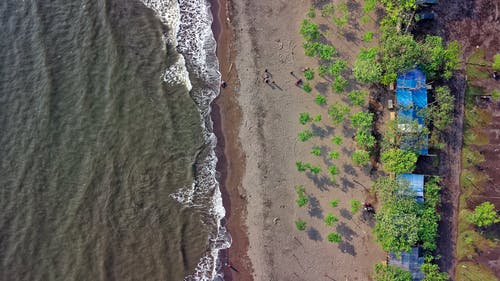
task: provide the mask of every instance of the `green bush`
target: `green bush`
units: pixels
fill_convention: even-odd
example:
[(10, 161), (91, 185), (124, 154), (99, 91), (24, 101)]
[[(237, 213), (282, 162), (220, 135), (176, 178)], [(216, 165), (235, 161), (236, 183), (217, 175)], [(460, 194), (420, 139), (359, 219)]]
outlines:
[(392, 172), (397, 174), (410, 173), (414, 170), (417, 162), (418, 156), (415, 152), (407, 150), (395, 149), (389, 149), (381, 153), (381, 161), (385, 170), (389, 172)]
[(328, 68), (328, 72), (332, 77), (336, 77), (340, 75), (341, 75), (342, 71), (346, 70), (347, 68), (347, 61), (339, 59), (329, 66), (331, 67)]
[(410, 272), (397, 267), (391, 266), (384, 263), (377, 263), (374, 267), (374, 281), (412, 281), (412, 275)]
[(328, 155), (329, 158), (334, 159), (338, 159), (340, 155), (339, 152), (335, 151), (331, 151)]
[(315, 100), (316, 104), (321, 105), (325, 105), (327, 102), (327, 98), (324, 96), (320, 94), (318, 94), (315, 98)]
[(296, 188), (297, 198), (296, 202), (299, 207), (302, 207), (308, 204), (308, 200), (309, 200), (305, 193), (305, 190), (303, 186), (297, 186)]
[(330, 174), (330, 175), (334, 176), (340, 173), (339, 172), (339, 171), (337, 166), (333, 165), (331, 167), (330, 165), (328, 169)]
[(378, 49), (374, 47), (366, 49), (362, 48), (360, 53), (354, 62), (353, 73), (357, 81), (364, 83), (376, 83), (380, 81), (383, 73), (381, 64), (377, 60), (377, 55)]
[(297, 229), (297, 230), (301, 231), (305, 230), (307, 225), (306, 222), (300, 219), (299, 218), (296, 222), (295, 220), (295, 225)]
[(306, 79), (307, 80), (312, 80), (314, 77), (314, 70), (310, 69), (308, 69), (304, 71), (304, 76)]
[(329, 107), (329, 115), (331, 118), (334, 124), (339, 124), (343, 121), (344, 121), (346, 114), (350, 113), (349, 112), (349, 107), (345, 105), (341, 105), (341, 104), (337, 102)]
[(338, 206), (339, 201), (338, 199), (334, 199), (329, 202), (331, 203), (329, 203), (332, 208), (334, 208)]
[(363, 129), (358, 129), (355, 136), (355, 140), (358, 146), (366, 150), (373, 148), (376, 142), (376, 140), (369, 130)]
[(373, 32), (368, 32), (366, 33), (362, 36), (362, 40), (366, 42), (370, 42), (373, 38), (374, 34)]
[(421, 269), (424, 274), (425, 277), (424, 277), (423, 281), (448, 281), (449, 277), (447, 273), (445, 272), (439, 272), (439, 268), (437, 264), (427, 263), (427, 262), (423, 264), (422, 263)]
[(338, 221), (338, 218), (334, 215), (332, 213), (328, 213), (325, 217), (324, 219), (325, 223), (329, 226), (333, 226), (334, 223)]
[(309, 171), (313, 174), (317, 175), (317, 174), (321, 173), (321, 168), (318, 166), (311, 166), (309, 169)]
[(312, 90), (312, 88), (310, 84), (308, 83), (304, 83), (302, 87), (302, 88), (305, 92), (310, 93)]
[(311, 154), (315, 155), (316, 156), (320, 156), (321, 154), (321, 149), (318, 147), (314, 147), (311, 152)]
[(373, 125), (373, 113), (365, 112), (361, 111), (353, 114), (350, 117), (353, 127), (366, 130), (372, 127)]
[(334, 12), (334, 5), (330, 3), (325, 5), (322, 8), (322, 9), (321, 13), (323, 17), (327, 17), (333, 14)]
[(335, 136), (331, 138), (331, 142), (337, 145), (341, 145), (342, 143), (342, 137), (338, 136)]
[(320, 34), (318, 25), (306, 19), (304, 19), (300, 26), (300, 33), (304, 38), (307, 41), (312, 41), (318, 39)]
[(318, 54), (319, 52), (319, 57), (324, 60), (328, 60), (328, 61), (332, 59), (333, 55), (335, 55), (336, 51), (334, 47), (330, 45), (321, 44), (319, 47)]
[(363, 11), (366, 14), (370, 12), (375, 9), (377, 2), (376, 0), (364, 0)]
[(313, 137), (313, 133), (309, 130), (305, 130), (301, 132), (299, 132), (298, 137), (298, 139), (302, 142), (304, 142), (312, 138)]
[(307, 16), (310, 18), (315, 18), (315, 11), (314, 7), (310, 7), (308, 11)]
[(308, 163), (304, 163), (301, 161), (297, 161), (296, 164), (297, 170), (300, 172), (304, 172), (308, 169), (307, 164)]
[(368, 164), (370, 160), (370, 155), (368, 151), (364, 150), (357, 150), (355, 151), (354, 151), (351, 157), (354, 164), (360, 166), (362, 166)]
[(327, 237), (327, 240), (332, 243), (338, 243), (342, 241), (341, 235), (337, 233), (329, 233)]
[(355, 214), (356, 213), (361, 209), (362, 205), (362, 203), (358, 200), (351, 200), (350, 204), (351, 208), (351, 213)]
[(311, 118), (309, 113), (305, 112), (299, 114), (299, 120), (300, 124), (304, 125), (308, 122), (311, 121)]
[(328, 73), (328, 67), (324, 65), (320, 65), (318, 69), (318, 75), (321, 77), (325, 77)]
[(318, 114), (313, 117), (313, 121), (318, 122), (320, 122), (322, 120), (322, 116), (319, 114)]
[(494, 54), (494, 60), (492, 64), (492, 68), (498, 71), (500, 71), (500, 54), (496, 54), (495, 56)]
[(468, 221), (478, 226), (479, 227), (483, 227), (491, 225), (500, 222), (500, 218), (497, 213), (494, 205), (490, 202), (487, 201), (477, 206), (476, 206), (474, 211), (471, 215), (467, 216)]
[(366, 103), (366, 99), (368, 96), (368, 92), (359, 90), (356, 90), (349, 93), (348, 96), (350, 103), (355, 106), (364, 106)]

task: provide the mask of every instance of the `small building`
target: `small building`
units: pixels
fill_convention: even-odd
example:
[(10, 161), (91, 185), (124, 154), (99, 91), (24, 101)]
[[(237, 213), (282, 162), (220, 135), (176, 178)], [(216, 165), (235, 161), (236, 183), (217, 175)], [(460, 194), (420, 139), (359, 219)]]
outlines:
[(414, 247), (408, 252), (403, 252), (397, 253), (393, 252), (389, 252), (388, 259), (388, 264), (392, 266), (398, 267), (405, 270), (410, 272), (412, 275), (412, 281), (419, 281), (424, 279), (424, 274), (421, 270), (421, 266), (424, 262), (423, 252), (420, 247)]
[(418, 68), (415, 68), (403, 73), (399, 73), (397, 79), (396, 98), (398, 109), (398, 127), (403, 133), (400, 148), (403, 149), (414, 149), (419, 151), (420, 155), (428, 155), (428, 134), (423, 132), (425, 125), (425, 117), (422, 113), (428, 104), (426, 80), (425, 74)]
[(417, 202), (422, 203), (424, 202), (424, 175), (414, 174), (397, 174), (396, 177), (398, 181), (408, 185), (409, 188), (414, 195)]

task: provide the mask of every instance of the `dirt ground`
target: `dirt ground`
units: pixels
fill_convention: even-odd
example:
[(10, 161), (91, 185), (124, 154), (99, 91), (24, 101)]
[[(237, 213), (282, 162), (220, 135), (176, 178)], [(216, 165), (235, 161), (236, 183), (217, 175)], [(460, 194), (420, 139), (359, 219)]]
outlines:
[[(484, 0), (456, 0), (437, 5), (433, 9), (437, 16), (437, 20), (422, 26), (449, 40), (457, 40), (462, 46), (465, 59), (479, 47), (485, 50), (486, 60), (492, 61), (493, 54), (500, 52), (500, 1)], [(458, 102), (455, 111), (455, 116), (459, 116), (447, 135), (448, 145), (441, 157), (441, 168), (444, 181), (443, 204), (441, 211), (442, 220), (439, 226), (440, 237), (438, 243), (438, 252), (442, 257), (440, 261), (440, 267), (453, 275), (456, 265), (455, 252), (457, 225), (457, 217), (458, 197), (460, 193), (459, 179), (461, 166), (460, 161), (460, 153), (462, 144), (463, 108), (466, 76), (463, 70), (451, 81), (450, 85)], [(500, 187), (499, 158), (500, 109), (499, 104), (493, 102), (490, 106), (493, 117), (493, 121), (488, 128), (490, 140), (490, 144), (479, 148), (487, 158), (482, 168), (489, 175), (490, 179), (481, 196), (493, 201), (500, 209)], [(486, 250), (477, 261), (492, 269), (499, 277), (500, 255), (500, 248)], [(486, 81), (476, 82), (490, 89), (495, 88), (500, 90), (500, 84), (492, 79)]]

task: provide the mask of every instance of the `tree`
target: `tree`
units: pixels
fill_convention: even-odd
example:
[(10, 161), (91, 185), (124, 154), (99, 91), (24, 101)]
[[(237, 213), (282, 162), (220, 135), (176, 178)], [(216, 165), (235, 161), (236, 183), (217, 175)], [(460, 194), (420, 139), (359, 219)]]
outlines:
[(314, 147), (311, 152), (311, 154), (315, 155), (316, 156), (320, 156), (321, 154), (321, 149), (318, 147)]
[(310, 7), (308, 12), (307, 14), (309, 18), (315, 18), (315, 11), (314, 7)]
[(322, 116), (319, 114), (318, 114), (313, 117), (313, 121), (318, 122), (320, 122), (322, 120)]
[(338, 233), (332, 232), (334, 233), (329, 233), (327, 237), (327, 240), (332, 243), (338, 243), (342, 241), (341, 235)]
[(296, 188), (297, 198), (296, 202), (299, 207), (303, 207), (303, 206), (307, 205), (309, 200), (305, 193), (305, 190), (303, 186), (297, 186)]
[(351, 157), (352, 160), (355, 165), (362, 166), (368, 164), (370, 159), (370, 154), (368, 151), (364, 150), (357, 150), (355, 151), (354, 151)]
[(453, 115), (455, 99), (453, 95), (451, 95), (449, 87), (443, 86), (445, 87), (437, 87), (435, 91), (435, 102), (428, 107), (428, 116), (432, 121), (434, 126), (437, 130), (442, 131), (448, 127), (453, 121)]
[(492, 64), (492, 68), (498, 71), (500, 71), (500, 53), (495, 55), (494, 56), (494, 60)]
[(418, 156), (415, 152), (409, 150), (393, 149), (389, 149), (381, 153), (381, 159), (383, 166), (386, 171), (395, 173), (400, 174), (412, 172), (415, 168)]
[(346, 70), (347, 68), (347, 61), (339, 59), (329, 66), (331, 67), (328, 68), (328, 72), (332, 77), (336, 77), (340, 75), (341, 75), (342, 71)]
[(318, 25), (306, 19), (304, 19), (300, 26), (300, 34), (304, 37), (306, 41), (312, 41), (318, 39), (320, 34)]
[(353, 114), (350, 117), (353, 127), (357, 128), (366, 129), (364, 130), (371, 128), (373, 124), (373, 113), (365, 112), (360, 111)]
[(342, 75), (337, 75), (332, 85), (332, 87), (333, 91), (337, 93), (341, 93), (344, 91), (348, 84), (348, 81), (341, 76)]
[(358, 146), (366, 150), (373, 148), (376, 142), (376, 140), (369, 130), (360, 128), (361, 129), (358, 129), (356, 133), (355, 140)]
[(338, 199), (334, 199), (330, 201), (330, 206), (333, 208), (337, 207), (339, 202), (339, 201)]
[(300, 219), (298, 219), (295, 223), (297, 230), (302, 231), (306, 229), (306, 224), (307, 226), (306, 222)]
[(309, 113), (305, 112), (299, 114), (299, 123), (303, 125), (304, 125), (308, 122), (311, 121), (311, 118)]
[(328, 67), (324, 65), (320, 65), (318, 68), (318, 75), (321, 77), (325, 77), (328, 73)]
[(431, 251), (435, 250), (437, 246), (436, 243), (436, 236), (437, 238), (439, 216), (434, 208), (430, 207), (426, 205), (421, 209), (419, 216), (419, 225), (418, 236), (423, 248)]
[(325, 223), (329, 226), (333, 226), (334, 223), (338, 221), (338, 218), (334, 215), (332, 213), (328, 213), (325, 217), (324, 219)]
[(354, 62), (353, 73), (357, 81), (364, 83), (375, 83), (380, 81), (382, 76), (382, 68), (381, 64), (377, 60), (377, 55), (378, 49), (374, 47), (366, 49), (362, 48), (360, 53)]
[(447, 273), (445, 272), (439, 272), (439, 268), (437, 264), (427, 263), (427, 262), (423, 264), (422, 263), (421, 269), (424, 274), (425, 277), (424, 277), (423, 281), (448, 281), (449, 277)]
[(302, 88), (305, 92), (310, 93), (312, 90), (312, 88), (310, 84), (308, 83), (304, 83), (302, 87)]
[(341, 104), (337, 102), (330, 106), (329, 111), (329, 115), (331, 118), (334, 124), (339, 124), (344, 120), (345, 116), (349, 111), (349, 107), (345, 105), (341, 105)]
[(358, 200), (351, 200), (350, 204), (351, 208), (351, 213), (355, 214), (356, 213), (361, 209), (362, 203)]
[(350, 103), (355, 106), (364, 106), (366, 102), (366, 98), (368, 97), (368, 92), (359, 90), (356, 90), (349, 93), (348, 96)]
[(321, 13), (323, 17), (327, 17), (333, 14), (334, 12), (334, 5), (331, 3), (327, 4), (322, 7)]
[(328, 171), (329, 169), (329, 173), (333, 176), (337, 175), (338, 173), (339, 175), (339, 171), (337, 167), (338, 166), (333, 165), (331, 166), (329, 166)]
[(309, 169), (309, 171), (313, 174), (317, 175), (317, 174), (321, 173), (321, 168), (318, 166), (311, 166)]
[(374, 267), (374, 281), (412, 281), (412, 274), (408, 271), (406, 271), (400, 268), (381, 263), (377, 263)]
[(307, 164), (302, 162), (303, 161), (297, 161), (296, 164), (297, 170), (300, 172), (305, 172), (307, 169)]
[(467, 217), (468, 220), (479, 227), (484, 227), (500, 222), (500, 218), (497, 213), (495, 209), (495, 206), (490, 202), (487, 201), (477, 206), (476, 205), (474, 212)]
[(338, 151), (331, 151), (330, 153), (329, 151), (328, 157), (331, 159), (338, 159), (340, 155)]
[(370, 42), (373, 38), (374, 34), (373, 32), (368, 32), (366, 33), (362, 36), (362, 40), (366, 42)]
[(338, 136), (333, 137), (331, 138), (331, 142), (337, 145), (341, 145), (342, 143), (342, 137)]

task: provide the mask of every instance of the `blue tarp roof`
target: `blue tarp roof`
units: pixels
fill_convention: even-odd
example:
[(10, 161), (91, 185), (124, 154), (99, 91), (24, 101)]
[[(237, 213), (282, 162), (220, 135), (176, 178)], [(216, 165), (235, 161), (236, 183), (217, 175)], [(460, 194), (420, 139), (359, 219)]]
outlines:
[[(398, 105), (398, 124), (407, 124), (416, 120), (418, 124), (424, 126), (425, 122), (424, 117), (419, 114), (420, 110), (427, 107), (428, 102), (427, 97), (426, 78), (424, 73), (418, 68), (415, 68), (403, 73), (399, 73), (397, 79), (396, 98)], [(407, 138), (406, 141), (402, 141), (401, 149), (410, 149), (414, 148), (415, 144), (412, 144), (412, 138)], [(422, 144), (422, 148), (419, 148), (421, 155), (428, 155), (428, 138), (426, 138)]]
[(409, 184), (409, 189), (415, 194), (415, 198), (418, 202), (422, 203), (424, 200), (424, 175), (412, 174), (398, 174), (397, 176), (397, 180), (403, 182), (405, 182)]
[(396, 266), (412, 273), (412, 280), (416, 281), (423, 280), (425, 274), (421, 270), (421, 266), (424, 262), (424, 257), (420, 255), (420, 247), (413, 247), (410, 252), (400, 252), (398, 256), (395, 252), (389, 252), (388, 260), (388, 264), (392, 266)]

